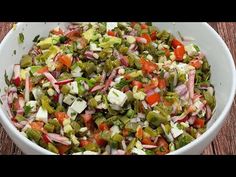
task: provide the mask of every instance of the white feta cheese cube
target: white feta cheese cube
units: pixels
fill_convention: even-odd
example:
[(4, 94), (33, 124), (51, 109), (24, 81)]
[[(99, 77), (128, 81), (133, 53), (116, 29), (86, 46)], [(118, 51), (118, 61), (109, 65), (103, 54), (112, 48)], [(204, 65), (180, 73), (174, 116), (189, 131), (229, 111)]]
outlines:
[(113, 136), (117, 133), (120, 133), (120, 130), (118, 126), (117, 125), (113, 125), (110, 129), (111, 132), (111, 136)]
[(117, 28), (117, 22), (108, 22), (106, 28), (107, 26), (107, 31), (114, 29), (116, 26)]
[(41, 88), (35, 87), (32, 89), (32, 93), (33, 95), (36, 100), (39, 99), (39, 98), (43, 93)]
[(71, 71), (72, 77), (81, 77), (83, 73), (80, 71), (82, 71), (80, 67), (78, 66), (76, 67)]
[(167, 132), (164, 125), (162, 123), (161, 126), (167, 139), (169, 142), (173, 142), (174, 140), (174, 139), (171, 133), (167, 133)]
[(93, 53), (93, 57), (97, 59), (99, 58), (99, 55), (97, 53)]
[(112, 88), (111, 88), (108, 94), (108, 97), (107, 98), (110, 103), (118, 105), (122, 107), (127, 99), (127, 95), (124, 93), (116, 89)]
[(71, 123), (70, 119), (65, 119), (63, 122), (63, 126), (65, 126)]
[(28, 101), (26, 104), (26, 106), (30, 106), (31, 107), (31, 111), (34, 112), (36, 112), (37, 101)]
[(84, 110), (87, 106), (87, 105), (86, 101), (85, 101), (81, 99), (76, 99), (78, 100), (75, 100), (71, 106), (71, 108), (75, 111), (80, 114), (80, 113), (84, 111)]
[(185, 46), (185, 50), (189, 56), (193, 56), (198, 54), (196, 53), (198, 53), (193, 44), (190, 44)]
[(76, 97), (70, 94), (67, 94), (64, 99), (63, 102), (67, 104), (67, 105), (71, 105), (76, 99)]
[(51, 83), (50, 82), (46, 82), (42, 84), (42, 88), (47, 88), (51, 86)]
[(183, 132), (183, 130), (182, 130), (177, 127), (177, 123), (173, 124), (175, 123), (171, 122), (171, 134), (172, 134), (174, 138), (176, 138), (182, 134)]
[(78, 94), (78, 85), (76, 81), (72, 81), (74, 82), (71, 82), (67, 84), (70, 89), (70, 93), (73, 94)]
[(149, 60), (153, 60), (153, 59), (152, 55), (149, 54), (145, 57)]
[(146, 153), (142, 150), (137, 148), (133, 148), (131, 152), (138, 155), (146, 155)]
[(48, 121), (48, 114), (47, 110), (46, 110), (41, 107), (40, 107), (36, 115), (36, 120), (45, 122), (46, 124)]
[(98, 155), (99, 153), (98, 152), (90, 151), (85, 151), (84, 150), (83, 155)]
[(102, 98), (102, 95), (97, 95), (93, 98), (98, 102), (100, 102)]
[(74, 111), (70, 106), (67, 111), (67, 115), (69, 116), (71, 120), (75, 120), (78, 114), (76, 111)]
[(51, 88), (50, 87), (47, 91), (47, 92), (49, 96), (53, 96), (55, 93), (55, 91)]
[(143, 149), (142, 143), (141, 143), (138, 139), (135, 145), (138, 149)]
[(123, 75), (125, 73), (125, 69), (124, 68), (120, 68), (118, 71), (119, 76), (120, 75)]
[(90, 50), (93, 51), (102, 51), (102, 48), (96, 46), (98, 45), (94, 43), (90, 43)]
[(86, 127), (82, 127), (82, 129), (81, 127), (79, 131), (83, 133), (89, 129)]

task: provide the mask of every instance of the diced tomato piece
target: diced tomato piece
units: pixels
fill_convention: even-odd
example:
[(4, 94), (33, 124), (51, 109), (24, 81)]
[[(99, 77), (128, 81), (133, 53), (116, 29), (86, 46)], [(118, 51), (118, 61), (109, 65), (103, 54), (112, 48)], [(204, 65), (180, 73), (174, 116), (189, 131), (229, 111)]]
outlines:
[(152, 89), (156, 89), (154, 88), (158, 87), (158, 79), (154, 78), (150, 81), (152, 82), (144, 87), (144, 91), (147, 92)]
[(154, 63), (150, 61), (146, 60), (143, 58), (142, 57), (140, 61), (141, 63), (143, 72), (147, 73), (151, 73), (158, 68), (157, 64)]
[(183, 57), (185, 53), (185, 50), (183, 45), (179, 46), (177, 46), (175, 50), (174, 48), (174, 52), (176, 59), (176, 61), (183, 61)]
[(143, 135), (143, 130), (141, 126), (140, 125), (137, 129), (135, 136), (139, 139), (142, 139)]
[(158, 86), (161, 90), (162, 89), (166, 88), (166, 80), (164, 79), (158, 79)]
[(63, 125), (63, 121), (68, 118), (69, 118), (67, 114), (64, 112), (56, 112), (55, 115), (60, 124)]
[(163, 137), (159, 137), (156, 144), (159, 148), (156, 152), (157, 155), (164, 155), (168, 153), (169, 153), (169, 146), (167, 142)]
[(63, 155), (64, 154), (70, 149), (70, 146), (61, 144), (57, 145), (57, 148), (59, 152), (59, 154)]
[(155, 145), (155, 143), (151, 141), (150, 137), (143, 137), (142, 142), (141, 140), (142, 144), (151, 145)]
[(142, 25), (141, 23), (141, 29), (148, 29), (148, 24), (147, 26), (144, 22)]
[(165, 52), (165, 56), (168, 57), (170, 56), (170, 52), (169, 49), (163, 48), (163, 49)]
[(80, 145), (80, 147), (84, 147), (92, 142), (88, 141), (90, 140), (81, 140), (79, 141), (80, 143), (79, 147)]
[(154, 41), (157, 39), (157, 38), (156, 34), (157, 36), (157, 31), (153, 31), (150, 36), (153, 42)]
[(137, 86), (138, 89), (142, 88), (143, 86), (142, 82), (134, 80), (135, 81), (131, 81), (133, 82), (131, 83), (133, 87), (136, 86)]
[(48, 67), (46, 66), (44, 67), (43, 67), (38, 70), (37, 71), (38, 74), (43, 74), (44, 72), (48, 72)]
[(154, 105), (152, 104), (156, 103), (160, 101), (160, 95), (157, 93), (155, 93), (149, 96), (146, 96), (146, 100), (149, 105)]
[(42, 137), (43, 140), (47, 145), (50, 141), (47, 135), (45, 134), (43, 134)]
[(200, 60), (196, 59), (192, 60), (191, 60), (189, 64), (196, 68), (197, 69), (201, 68), (202, 64)]
[(147, 40), (147, 44), (151, 42), (152, 40), (150, 36), (151, 35), (149, 35), (145, 33), (144, 35), (143, 33), (141, 37), (146, 39)]
[(110, 36), (116, 36), (117, 33), (113, 31), (110, 30), (106, 33)]
[(108, 130), (109, 129), (106, 123), (104, 122), (100, 124), (99, 125), (98, 127), (100, 131)]
[(101, 137), (100, 139), (100, 134), (99, 133), (95, 133), (94, 136), (94, 138), (96, 142), (99, 146), (105, 146), (107, 142), (103, 139)]
[(175, 39), (172, 40), (171, 44), (173, 48), (177, 48), (177, 46), (183, 46), (183, 45), (180, 41), (175, 38)]
[(62, 55), (58, 57), (58, 61), (59, 61), (63, 64), (69, 68), (71, 67), (72, 62), (72, 58), (70, 56), (66, 55)]
[(30, 123), (31, 128), (37, 130), (45, 132), (43, 131), (45, 131), (43, 127), (44, 126), (44, 122), (38, 121), (36, 122), (34, 122)]
[(205, 120), (200, 118), (196, 118), (196, 120), (194, 122), (194, 127), (199, 128), (203, 128), (205, 123)]

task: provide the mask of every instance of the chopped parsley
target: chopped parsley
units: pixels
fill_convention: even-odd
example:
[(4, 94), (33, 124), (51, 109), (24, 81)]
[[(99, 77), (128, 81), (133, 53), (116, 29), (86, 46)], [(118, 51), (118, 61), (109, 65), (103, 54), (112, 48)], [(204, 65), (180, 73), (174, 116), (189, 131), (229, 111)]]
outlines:
[(33, 40), (33, 42), (38, 42), (39, 40), (40, 35), (39, 35), (35, 36), (35, 38)]
[(32, 109), (34, 107), (28, 106), (24, 106), (24, 111), (25, 115), (28, 115)]
[(19, 44), (23, 43), (24, 41), (24, 34), (23, 33), (19, 33), (18, 40)]
[(7, 74), (5, 70), (4, 79), (5, 77), (5, 82), (7, 85), (8, 86), (11, 84)]
[(128, 85), (130, 81), (129, 81), (125, 79), (121, 79), (119, 83), (114, 86), (119, 90), (123, 88), (124, 86)]

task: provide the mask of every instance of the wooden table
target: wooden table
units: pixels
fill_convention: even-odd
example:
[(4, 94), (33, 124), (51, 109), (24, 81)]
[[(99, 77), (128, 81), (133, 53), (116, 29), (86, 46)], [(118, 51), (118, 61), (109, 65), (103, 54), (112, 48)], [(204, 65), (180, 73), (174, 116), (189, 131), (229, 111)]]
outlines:
[[(221, 130), (218, 135), (210, 145), (204, 150), (203, 154), (207, 155), (211, 155), (215, 154), (219, 155), (228, 154), (236, 154), (236, 99), (234, 99), (234, 102), (227, 120), (225, 124)], [(215, 23), (211, 23), (213, 22), (209, 23), (220, 35), (224, 40), (229, 48), (232, 54), (235, 61), (236, 61), (236, 23), (214, 22)], [(8, 136), (0, 124), (0, 154), (15, 154), (19, 155), (22, 154), (22, 153), (11, 140)], [(12, 27), (12, 23), (7, 22), (0, 22), (0, 41), (2, 40), (7, 33), (11, 28)]]

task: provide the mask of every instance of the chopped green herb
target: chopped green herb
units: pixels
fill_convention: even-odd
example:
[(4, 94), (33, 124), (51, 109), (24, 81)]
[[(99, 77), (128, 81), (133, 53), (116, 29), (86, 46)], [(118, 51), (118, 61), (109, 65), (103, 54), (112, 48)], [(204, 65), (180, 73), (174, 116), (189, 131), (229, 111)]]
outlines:
[(39, 35), (35, 36), (35, 38), (33, 40), (33, 42), (38, 42), (39, 40), (40, 35)]
[(4, 79), (5, 77), (5, 82), (7, 85), (8, 86), (11, 84), (9, 78), (8, 80), (8, 76), (5, 70)]
[(24, 41), (24, 34), (23, 33), (19, 33), (18, 40), (19, 44), (23, 43)]
[(24, 106), (24, 111), (25, 115), (28, 115), (32, 109), (32, 107), (30, 106)]

